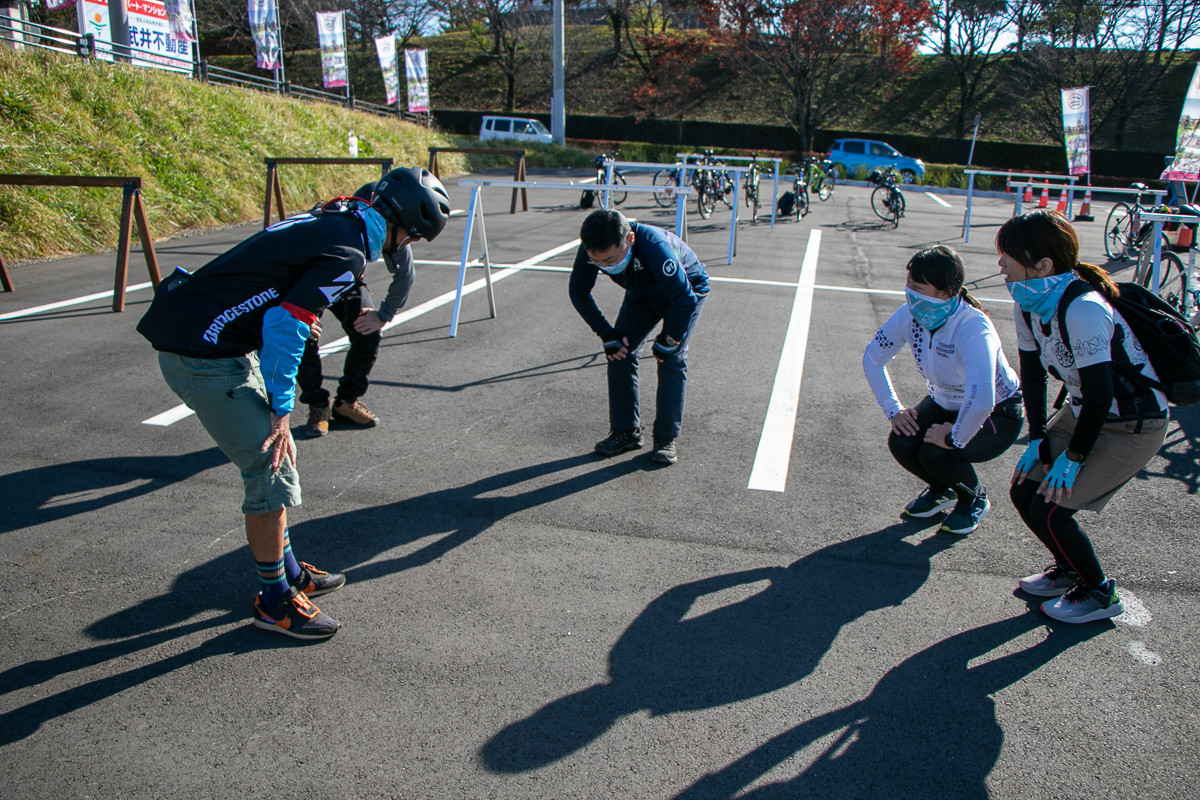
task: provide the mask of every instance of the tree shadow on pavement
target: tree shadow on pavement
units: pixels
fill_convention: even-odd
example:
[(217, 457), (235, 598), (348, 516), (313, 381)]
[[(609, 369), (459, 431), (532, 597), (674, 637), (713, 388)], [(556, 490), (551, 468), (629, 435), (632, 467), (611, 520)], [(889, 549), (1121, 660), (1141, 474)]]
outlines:
[[(842, 627), (869, 612), (900, 604), (922, 586), (930, 573), (930, 558), (953, 544), (956, 537), (934, 533), (915, 544), (905, 540), (918, 529), (913, 523), (902, 523), (818, 550), (786, 567), (768, 567), (716, 576), (675, 587), (653, 601), (625, 631), (610, 652), (608, 680), (549, 703), (525, 719), (513, 723), (493, 736), (480, 751), (484, 765), (496, 773), (514, 773), (537, 769), (579, 751), (600, 736), (623, 716), (647, 709), (653, 715), (715, 707), (766, 694), (797, 682), (812, 672), (833, 643)], [(687, 613), (700, 598), (737, 587), (745, 587), (766, 581), (766, 588), (741, 601), (690, 617)]]
[[(1005, 736), (996, 717), (994, 695), (1030, 675), (1073, 646), (1111, 629), (1113, 624), (1054, 625), (1039, 642), (1005, 654), (989, 654), (998, 649), (1013, 650), (1015, 639), (1048, 625), (1037, 613), (1028, 613), (958, 633), (914, 655), (890, 670), (866, 698), (837, 710), (815, 717), (779, 734), (718, 772), (706, 775), (676, 797), (680, 800), (709, 799), (770, 800), (799, 797), (873, 798), (886, 797), (951, 797), (966, 800), (986, 800), (990, 795), (985, 782), (1000, 756)], [(794, 777), (745, 791), (768, 773), (822, 739), (820, 751), (803, 760), (809, 764)]]
[(205, 450), (174, 456), (132, 456), (95, 459), (49, 465), (0, 476), (0, 534), (88, 513), (154, 492), (218, 466), (229, 463), (228, 459), (216, 446)]

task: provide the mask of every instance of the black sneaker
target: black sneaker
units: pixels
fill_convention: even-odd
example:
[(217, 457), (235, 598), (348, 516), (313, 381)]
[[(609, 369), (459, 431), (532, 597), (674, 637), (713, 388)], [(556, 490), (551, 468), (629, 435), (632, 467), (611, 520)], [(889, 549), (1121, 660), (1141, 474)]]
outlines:
[(288, 592), (271, 608), (264, 607), (259, 596), (254, 597), (255, 615), (254, 625), (259, 628), (278, 632), (284, 635), (303, 640), (315, 640), (326, 639), (334, 635), (341, 626), (338, 622), (322, 612), (308, 600), (306, 595), (293, 587), (289, 587)]
[(302, 573), (293, 586), (311, 598), (334, 591), (345, 585), (346, 581), (344, 574), (336, 572), (327, 572), (320, 570), (305, 562), (300, 562)]
[(652, 463), (665, 466), (677, 463), (677, 454), (674, 440), (667, 440), (654, 438), (654, 449), (651, 455), (651, 459)]
[(953, 508), (957, 501), (957, 497), (953, 489), (945, 489), (940, 492), (935, 492), (931, 487), (927, 487), (916, 498), (909, 502), (901, 513), (902, 517), (921, 519), (929, 518)]
[(595, 452), (603, 456), (610, 457), (624, 452), (642, 448), (643, 440), (639, 427), (631, 430), (619, 431), (612, 431), (608, 437), (595, 445)]

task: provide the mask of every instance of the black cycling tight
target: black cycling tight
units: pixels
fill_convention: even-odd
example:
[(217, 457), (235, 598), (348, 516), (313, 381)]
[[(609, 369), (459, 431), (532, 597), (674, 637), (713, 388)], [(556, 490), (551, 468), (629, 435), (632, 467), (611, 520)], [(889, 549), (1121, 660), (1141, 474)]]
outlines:
[(1036, 492), (1040, 483), (1029, 478), (1010, 488), (1010, 496), (1015, 507), (1026, 524), (1051, 553), (1059, 565), (1078, 574), (1083, 582), (1092, 587), (1098, 586), (1105, 581), (1104, 572), (1096, 556), (1090, 539), (1081, 529), (1074, 517), (1078, 509), (1067, 508), (1051, 502)]

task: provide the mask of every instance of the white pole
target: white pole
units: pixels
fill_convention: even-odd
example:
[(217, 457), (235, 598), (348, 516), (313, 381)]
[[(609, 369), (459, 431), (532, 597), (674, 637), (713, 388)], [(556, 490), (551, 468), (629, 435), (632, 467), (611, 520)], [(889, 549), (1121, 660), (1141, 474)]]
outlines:
[(564, 0), (553, 0), (553, 45), (553, 77), (552, 112), (551, 118), (553, 142), (561, 147), (565, 144), (565, 82), (564, 78), (565, 48)]

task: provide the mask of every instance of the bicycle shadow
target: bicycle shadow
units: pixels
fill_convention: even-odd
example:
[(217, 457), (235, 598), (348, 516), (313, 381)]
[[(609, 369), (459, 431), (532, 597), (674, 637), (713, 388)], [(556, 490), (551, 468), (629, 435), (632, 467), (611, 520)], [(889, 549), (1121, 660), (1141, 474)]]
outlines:
[[(1027, 613), (958, 633), (906, 659), (883, 676), (868, 697), (837, 710), (815, 717), (779, 734), (719, 771), (706, 775), (676, 796), (676, 800), (731, 798), (765, 800), (800, 797), (835, 797), (846, 800), (886, 797), (947, 797), (984, 800), (990, 796), (986, 782), (1002, 751), (1005, 736), (996, 716), (995, 694), (1029, 676), (1067, 650), (1112, 628), (1113, 624), (1047, 627), (1047, 637), (1030, 646), (982, 660), (997, 649), (1013, 649), (1015, 640), (1047, 625), (1036, 613)], [(815, 759), (794, 777), (744, 791), (774, 769), (824, 738)]]
[(121, 456), (49, 465), (0, 476), (0, 534), (92, 512), (149, 494), (213, 468), (229, 463), (228, 458), (215, 446), (205, 450), (170, 456)]
[[(711, 577), (672, 588), (656, 599), (632, 622), (610, 651), (608, 680), (553, 701), (493, 735), (479, 752), (485, 767), (496, 773), (517, 773), (541, 768), (585, 748), (624, 716), (645, 710), (654, 716), (726, 705), (772, 692), (802, 679), (814, 670), (844, 625), (870, 612), (902, 603), (922, 586), (930, 573), (930, 558), (955, 543), (953, 537), (933, 533), (915, 545), (904, 539), (914, 533), (914, 525), (902, 523), (815, 551), (786, 567), (766, 567)], [(733, 588), (743, 593), (764, 581), (767, 586), (742, 600), (694, 615), (688, 613), (697, 602)]]
[(1172, 420), (1165, 440), (1157, 455), (1165, 462), (1161, 471), (1153, 471), (1147, 466), (1140, 475), (1162, 477), (1182, 483), (1189, 495), (1200, 494), (1200, 449), (1197, 445), (1200, 440), (1200, 407), (1183, 407), (1173, 406), (1170, 410)]

